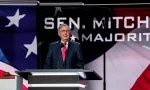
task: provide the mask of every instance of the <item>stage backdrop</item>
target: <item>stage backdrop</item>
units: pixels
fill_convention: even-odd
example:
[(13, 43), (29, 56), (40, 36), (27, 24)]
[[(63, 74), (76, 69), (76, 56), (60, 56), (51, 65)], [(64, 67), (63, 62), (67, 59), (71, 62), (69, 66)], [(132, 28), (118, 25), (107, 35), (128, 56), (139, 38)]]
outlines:
[[(109, 36), (109, 33), (114, 33), (118, 31), (112, 27), (112, 29), (111, 30), (106, 28), (103, 28), (105, 24), (105, 21), (106, 23), (109, 16), (110, 18), (113, 14), (108, 8), (94, 7), (85, 7), (81, 6), (69, 7), (70, 6), (58, 7), (42, 6), (39, 8), (38, 19), (38, 27), (37, 31), (38, 38), (38, 42), (40, 45), (39, 50), (38, 48), (39, 54), (38, 53), (41, 63), (40, 67), (42, 68), (44, 60), (46, 60), (46, 56), (48, 51), (48, 48), (49, 44), (60, 39), (58, 35), (57, 29), (59, 25), (60, 24), (64, 23), (68, 24), (71, 28), (71, 35), (72, 33), (70, 40), (78, 42), (80, 41), (84, 59), (86, 64), (94, 60), (100, 56), (105, 52), (111, 47), (115, 44), (114, 42), (106, 43), (105, 44), (101, 37), (103, 37), (104, 38)], [(97, 26), (97, 22), (94, 22), (94, 20), (97, 20), (99, 22), (105, 18), (106, 19), (101, 22), (100, 27)], [(111, 23), (114, 24), (115, 27), (115, 23)]]
[[(13, 1), (12, 4), (0, 4), (0, 45), (0, 76), (2, 76), (4, 72), (8, 72), (13, 75), (16, 75), (15, 71), (19, 70), (32, 69), (37, 69), (37, 52), (36, 25), (36, 3), (28, 4), (20, 3), (22, 4), (13, 4)], [(27, 90), (27, 88), (28, 82), (25, 80), (23, 80), (23, 90)], [(7, 88), (7, 85), (6, 86)]]
[[(57, 33), (57, 28), (59, 23), (65, 21), (63, 22), (70, 25), (72, 34), (70, 39), (77, 42), (81, 43), (82, 50), (86, 63), (84, 68), (96, 71), (101, 77), (102, 75), (103, 80), (99, 81), (88, 81), (88, 90), (103, 90), (104, 73), (106, 71), (106, 90), (149, 90), (150, 82), (150, 60), (149, 62), (150, 56), (150, 46), (149, 42), (150, 32), (149, 26), (150, 21), (149, 18), (150, 14), (149, 12), (150, 8), (145, 6), (144, 7), (140, 6), (124, 6), (104, 6), (106, 7), (98, 6), (78, 6), (72, 7), (68, 6), (62, 7), (54, 7), (42, 6), (38, 7), (37, 19), (37, 38), (36, 35), (36, 4), (32, 5), (17, 5), (7, 5), (1, 4), (0, 7), (0, 38), (1, 43), (0, 46), (0, 75), (2, 75), (4, 71), (10, 72), (11, 74), (16, 75), (14, 71), (19, 70), (31, 69), (42, 68), (44, 62), (46, 57), (49, 44), (54, 41), (59, 40)], [(24, 85), (24, 89), (28, 89), (25, 86), (27, 86), (27, 81), (24, 80)], [(106, 64), (106, 70), (104, 71), (104, 67)], [(37, 60), (37, 53), (38, 55), (38, 63)], [(37, 51), (37, 45), (38, 47), (38, 54)], [(104, 64), (104, 59), (106, 63)], [(38, 43), (36, 42), (38, 39)]]
[[(149, 7), (140, 5), (141, 6), (129, 5), (97, 6), (96, 6), (62, 6), (58, 7), (48, 6), (40, 6), (38, 13), (38, 27), (37, 31), (38, 45), (38, 52), (39, 68), (42, 68), (48, 51), (48, 45), (51, 43), (60, 39), (57, 34), (57, 29), (59, 24), (66, 23), (70, 25), (72, 37), (69, 39), (81, 43), (81, 46), (85, 62), (85, 69), (95, 70), (100, 76), (104, 79), (100, 81), (88, 81), (88, 90), (103, 90), (103, 82), (106, 78), (106, 90), (149, 90), (150, 86), (149, 69), (149, 63), (150, 63), (149, 59), (150, 49), (149, 38), (150, 34), (149, 23)], [(105, 77), (103, 72), (106, 72)], [(105, 71), (104, 70), (104, 66), (106, 66)], [(104, 63), (104, 59), (105, 61), (107, 63)]]
[[(114, 15), (114, 12), (110, 10), (110, 9), (106, 7), (88, 6), (71, 6), (73, 7), (67, 6), (62, 7), (44, 6), (40, 6), (37, 17), (38, 19), (37, 37), (38, 43), (38, 54), (39, 64), (39, 68), (42, 68), (45, 60), (46, 60), (46, 56), (48, 52), (48, 48), (49, 44), (60, 39), (57, 32), (59, 24), (65, 23), (69, 25), (71, 29), (71, 35), (70, 40), (73, 41), (81, 43), (81, 45), (83, 56), (85, 61), (85, 65), (86, 65), (93, 62), (95, 60), (101, 56), (102, 61), (98, 64), (102, 64), (98, 66), (96, 64), (94, 65), (102, 71), (98, 72), (97, 73), (103, 78), (104, 71), (103, 64), (104, 59), (103, 54), (112, 47), (115, 43), (115, 41), (111, 41), (106, 43), (104, 39), (107, 38), (109, 39), (109, 34), (111, 33), (113, 34), (117, 32), (118, 31), (115, 27), (115, 23), (112, 19), (112, 26), (109, 30), (107, 24), (109, 19)], [(101, 87), (98, 89), (103, 89), (103, 80), (99, 81), (97, 82), (99, 82)], [(92, 70), (93, 70), (93, 68), (89, 68)], [(91, 87), (89, 84), (89, 88)], [(88, 89), (91, 90), (93, 89)]]

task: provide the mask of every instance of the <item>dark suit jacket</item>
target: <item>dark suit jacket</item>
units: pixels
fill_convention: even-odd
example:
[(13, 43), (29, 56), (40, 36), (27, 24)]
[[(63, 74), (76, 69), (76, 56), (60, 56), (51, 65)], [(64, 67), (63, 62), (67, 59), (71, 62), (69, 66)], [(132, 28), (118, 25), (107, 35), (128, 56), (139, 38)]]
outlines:
[(46, 60), (44, 64), (44, 67), (42, 68), (47, 69), (84, 69), (84, 62), (81, 50), (81, 46), (80, 43), (75, 42), (71, 41), (68, 42), (68, 46), (66, 59), (64, 63), (62, 60), (61, 45), (61, 41), (57, 41), (52, 43), (49, 45), (49, 48)]

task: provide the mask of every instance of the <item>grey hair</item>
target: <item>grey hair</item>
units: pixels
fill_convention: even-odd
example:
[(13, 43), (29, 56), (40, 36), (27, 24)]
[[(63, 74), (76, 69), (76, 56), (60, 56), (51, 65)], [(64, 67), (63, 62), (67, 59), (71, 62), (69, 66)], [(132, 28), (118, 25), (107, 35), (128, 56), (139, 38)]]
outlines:
[(65, 24), (61, 24), (58, 28), (58, 32), (63, 26), (68, 26), (69, 27), (69, 31), (70, 29), (69, 25)]

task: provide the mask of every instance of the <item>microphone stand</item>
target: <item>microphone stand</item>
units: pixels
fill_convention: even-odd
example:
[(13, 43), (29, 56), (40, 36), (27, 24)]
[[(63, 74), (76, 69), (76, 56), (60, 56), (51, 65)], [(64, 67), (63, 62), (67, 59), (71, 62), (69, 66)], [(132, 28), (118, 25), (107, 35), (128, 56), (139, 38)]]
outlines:
[[(104, 52), (103, 61), (104, 59), (103, 64), (103, 72), (104, 70), (103, 74), (104, 80), (103, 79), (103, 83), (104, 87), (103, 85), (103, 90), (106, 90), (106, 64), (105, 66), (106, 62), (106, 56)], [(104, 43), (105, 45), (105, 40)]]

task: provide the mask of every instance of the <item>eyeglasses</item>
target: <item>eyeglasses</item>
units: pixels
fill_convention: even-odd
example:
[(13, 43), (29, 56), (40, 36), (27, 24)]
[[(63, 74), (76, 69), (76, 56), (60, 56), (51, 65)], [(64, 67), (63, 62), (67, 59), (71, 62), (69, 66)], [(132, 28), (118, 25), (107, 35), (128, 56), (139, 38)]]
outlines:
[(60, 32), (65, 33), (66, 32), (70, 32), (70, 30), (60, 30)]

